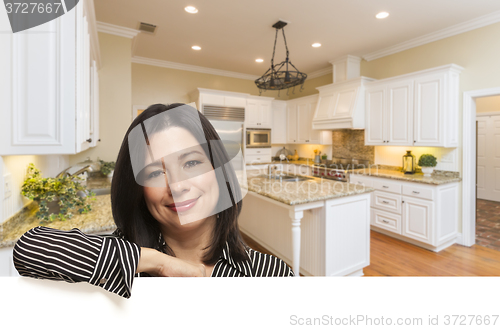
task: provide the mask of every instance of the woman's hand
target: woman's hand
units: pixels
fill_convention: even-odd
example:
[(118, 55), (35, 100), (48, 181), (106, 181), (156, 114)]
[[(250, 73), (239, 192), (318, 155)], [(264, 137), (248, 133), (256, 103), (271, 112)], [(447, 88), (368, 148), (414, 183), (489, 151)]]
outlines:
[(202, 277), (206, 276), (205, 265), (195, 265), (181, 259), (164, 254), (154, 249), (141, 247), (141, 253), (136, 273), (145, 272), (153, 276), (166, 277)]

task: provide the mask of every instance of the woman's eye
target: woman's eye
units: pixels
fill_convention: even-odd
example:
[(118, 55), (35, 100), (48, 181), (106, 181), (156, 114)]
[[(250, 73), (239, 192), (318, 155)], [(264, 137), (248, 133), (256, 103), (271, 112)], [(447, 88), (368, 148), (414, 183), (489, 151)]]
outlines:
[(153, 172), (152, 172), (148, 175), (148, 179), (155, 178), (163, 174), (163, 171), (161, 170), (157, 170)]
[(202, 162), (196, 160), (192, 160), (187, 162), (186, 162), (185, 166), (188, 168), (194, 167), (195, 166), (199, 164), (200, 163)]

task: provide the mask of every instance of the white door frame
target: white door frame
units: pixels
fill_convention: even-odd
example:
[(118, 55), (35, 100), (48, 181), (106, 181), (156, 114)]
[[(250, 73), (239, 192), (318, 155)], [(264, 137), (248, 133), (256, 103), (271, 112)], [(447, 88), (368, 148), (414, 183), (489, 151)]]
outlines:
[(475, 244), (476, 224), (476, 156), (476, 98), (500, 95), (500, 87), (464, 92), (463, 103), (463, 129), (462, 140), (463, 144), (462, 157), (463, 161), (462, 174), (462, 244), (466, 246), (471, 246)]

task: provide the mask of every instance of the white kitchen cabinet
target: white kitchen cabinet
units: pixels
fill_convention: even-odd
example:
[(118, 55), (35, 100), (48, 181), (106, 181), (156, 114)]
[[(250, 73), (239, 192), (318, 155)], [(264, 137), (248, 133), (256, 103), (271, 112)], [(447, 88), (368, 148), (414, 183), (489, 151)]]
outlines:
[[(4, 115), (0, 123), (0, 155), (43, 154), (76, 154), (94, 145), (91, 143), (98, 139), (91, 134), (93, 123), (90, 118), (96, 119), (94, 103), (91, 99), (91, 92), (96, 82), (90, 79), (94, 59), (92, 54), (99, 53), (90, 48), (97, 43), (90, 40), (89, 25), (95, 30), (95, 23), (89, 11), (91, 7), (88, 2), (79, 2), (75, 9), (51, 21), (23, 32), (13, 34), (5, 33), (0, 38), (0, 46), (2, 52), (0, 84), (1, 88), (0, 100)], [(94, 100), (99, 94), (93, 93)], [(98, 79), (96, 74), (91, 77)]]
[(287, 143), (315, 144), (330, 145), (332, 144), (332, 135), (331, 131), (322, 130), (314, 130), (312, 127), (312, 122), (317, 103), (318, 95), (314, 95), (295, 99), (287, 102)]
[(366, 142), (367, 145), (410, 145), (413, 143), (412, 138), (412, 122), (413, 106), (412, 97), (413, 81), (410, 79), (391, 83), (381, 84), (377, 84), (367, 89), (366, 94), (366, 115), (367, 119)]
[(425, 243), (432, 244), (432, 216), (434, 203), (429, 201), (422, 200), (405, 196), (402, 201), (404, 209), (403, 214), (403, 229), (402, 233), (403, 235)]
[(0, 48), (2, 48), (2, 66), (0, 104), (4, 110), (4, 115), (0, 123), (0, 155), (33, 154), (75, 154), (95, 145), (96, 138), (91, 132), (98, 133), (92, 126), (99, 117), (95, 115), (98, 93), (91, 93), (96, 84), (97, 74), (92, 75), (94, 59), (92, 54), (99, 53), (90, 48), (97, 43), (90, 40), (90, 24), (95, 31), (95, 23), (89, 11), (91, 7), (88, 2), (79, 2), (74, 9), (56, 19), (23, 32), (3, 34), (0, 38)]
[(379, 80), (368, 83), (365, 96), (366, 118), (365, 145), (393, 145), (426, 146), (458, 147), (458, 106), (459, 74), (464, 69), (454, 64), (451, 64), (435, 68), (386, 79)]
[(288, 103), (287, 106), (287, 143), (298, 143), (297, 130), (298, 123), (297, 118), (297, 104), (293, 103)]
[(371, 226), (373, 230), (377, 231), (436, 252), (444, 249), (456, 242), (458, 231), (458, 182), (436, 185), (420, 183), (407, 182), (399, 180), (351, 174), (349, 181), (353, 184), (360, 184), (374, 188), (371, 204)]
[(245, 124), (247, 128), (272, 128), (272, 110), (271, 103), (272, 99), (268, 98), (258, 97), (261, 99), (257, 99), (252, 97), (252, 98), (247, 99), (246, 113), (245, 118)]
[(254, 163), (271, 162), (272, 155), (271, 154), (271, 148), (246, 148), (245, 151), (245, 163), (249, 164)]
[(287, 141), (287, 130), (286, 123), (287, 116), (286, 101), (272, 101), (272, 117), (271, 140), (271, 144), (285, 144)]
[(195, 102), (198, 110), (202, 113), (205, 113), (204, 106), (217, 107), (229, 107), (246, 108), (247, 104), (247, 98), (250, 94), (242, 93), (230, 92), (226, 91), (209, 89), (202, 88), (198, 88), (189, 95), (190, 102)]

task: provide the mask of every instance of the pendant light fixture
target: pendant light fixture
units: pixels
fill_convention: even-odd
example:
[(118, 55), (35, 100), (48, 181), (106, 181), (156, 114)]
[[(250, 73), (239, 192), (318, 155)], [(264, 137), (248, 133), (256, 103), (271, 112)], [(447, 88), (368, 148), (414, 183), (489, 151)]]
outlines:
[[(300, 91), (303, 89), (303, 84), (307, 78), (307, 74), (301, 72), (293, 65), (289, 59), (289, 54), (284, 31), (284, 27), (288, 24), (285, 22), (279, 21), (272, 26), (272, 27), (276, 29), (275, 41), (273, 51), (273, 55), (271, 61), (271, 67), (259, 78), (255, 80), (255, 83), (259, 89), (259, 94), (261, 94), (263, 90), (278, 90), (287, 89), (298, 85), (302, 85)], [(282, 30), (286, 51), (286, 60), (274, 66), (274, 58), (279, 29)]]

